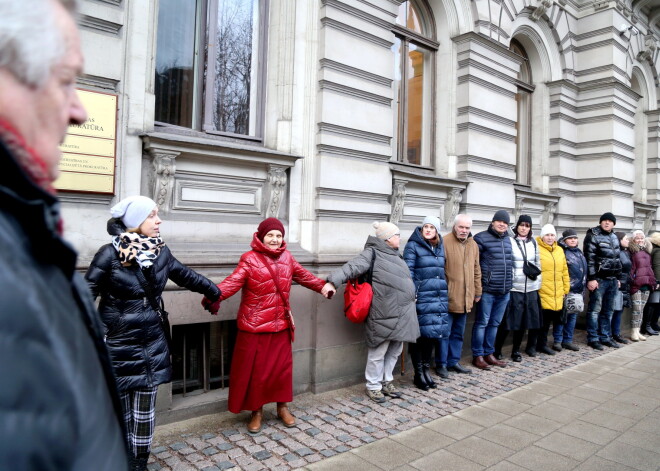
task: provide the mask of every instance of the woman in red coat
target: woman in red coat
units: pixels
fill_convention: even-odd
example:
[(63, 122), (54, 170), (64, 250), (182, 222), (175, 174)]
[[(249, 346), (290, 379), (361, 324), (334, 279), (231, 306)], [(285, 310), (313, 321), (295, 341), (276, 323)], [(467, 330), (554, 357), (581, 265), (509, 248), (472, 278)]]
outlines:
[(220, 301), (230, 297), (242, 289), (241, 303), (237, 316), (238, 333), (235, 345), (230, 372), (228, 408), (232, 413), (239, 413), (244, 410), (253, 411), (247, 427), (249, 433), (258, 434), (262, 427), (263, 405), (272, 402), (277, 402), (277, 415), (287, 427), (295, 426), (295, 419), (288, 410), (287, 403), (292, 400), (292, 363), (293, 319), (290, 314), (289, 297), (292, 281), (321, 294), (326, 282), (315, 276), (300, 265), (286, 248), (286, 243), (283, 239), (286, 230), (277, 218), (268, 218), (260, 223), (251, 243), (252, 250), (243, 254), (235, 270), (218, 286), (223, 294), (215, 304), (204, 298), (203, 305), (213, 314), (217, 314)]

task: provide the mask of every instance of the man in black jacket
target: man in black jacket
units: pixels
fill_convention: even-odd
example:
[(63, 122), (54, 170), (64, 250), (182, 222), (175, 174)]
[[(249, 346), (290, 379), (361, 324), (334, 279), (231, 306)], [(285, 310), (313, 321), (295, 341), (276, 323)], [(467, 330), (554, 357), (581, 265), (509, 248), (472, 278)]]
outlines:
[(610, 212), (606, 212), (600, 218), (599, 225), (588, 230), (583, 244), (583, 251), (588, 265), (587, 278), (587, 288), (590, 292), (590, 296), (586, 319), (587, 323), (588, 345), (597, 350), (602, 350), (604, 345), (615, 348), (619, 346), (612, 340), (610, 327), (615, 298), (620, 284), (621, 269), (619, 241), (613, 231), (616, 221), (615, 216)]
[(101, 335), (101, 325), (85, 283), (75, 271), (76, 253), (63, 238), (59, 202), (51, 185), (58, 173), (59, 147), (70, 124), (80, 124), (87, 119), (74, 87), (83, 62), (77, 29), (73, 16), (75, 0), (2, 0), (0, 4), (0, 131), (0, 376), (0, 469), (16, 471), (57, 470), (96, 471), (127, 470), (128, 464), (122, 429), (121, 408), (106, 348)]
[(508, 226), (511, 218), (506, 210), (498, 210), (493, 217), (490, 227), (473, 237), (479, 248), (479, 258), (482, 280), (482, 296), (477, 306), (476, 316), (473, 326), (471, 343), (473, 358), (473, 364), (476, 368), (487, 370), (494, 366), (505, 367), (506, 363), (495, 358), (494, 354), (496, 334), (505, 312), (508, 303), (513, 280), (513, 264), (511, 240), (508, 234)]

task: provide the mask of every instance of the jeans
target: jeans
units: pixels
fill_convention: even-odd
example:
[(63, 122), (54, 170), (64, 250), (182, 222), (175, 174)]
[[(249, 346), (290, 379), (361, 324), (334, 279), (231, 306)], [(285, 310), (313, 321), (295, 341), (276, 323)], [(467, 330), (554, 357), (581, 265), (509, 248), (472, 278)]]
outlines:
[(573, 336), (577, 318), (577, 313), (571, 313), (567, 314), (567, 318), (566, 323), (562, 325), (556, 324), (553, 327), (553, 335), (555, 343), (572, 343)]
[(616, 296), (618, 291), (618, 281), (615, 279), (598, 279), (598, 289), (591, 292), (588, 306), (586, 319), (587, 327), (587, 338), (588, 342), (594, 342), (599, 341), (604, 342), (611, 339), (611, 330), (610, 328), (614, 302)]
[(383, 382), (390, 382), (394, 379), (392, 372), (401, 353), (403, 348), (403, 342), (399, 341), (385, 341), (374, 348), (368, 348), (368, 355), (365, 373), (365, 377), (367, 381), (367, 389), (372, 390), (381, 390)]
[(509, 293), (502, 295), (497, 295), (489, 293), (483, 293), (481, 299), (477, 305), (477, 311), (472, 333), (472, 352), (474, 357), (493, 354), (494, 350), (494, 345), (498, 328), (506, 310), (509, 299)]
[(448, 338), (438, 339), (437, 342), (435, 362), (437, 366), (444, 366), (449, 367), (454, 366), (460, 361), (463, 343), (464, 334), (467, 318), (467, 314), (455, 313), (449, 313), (448, 320), (450, 333)]

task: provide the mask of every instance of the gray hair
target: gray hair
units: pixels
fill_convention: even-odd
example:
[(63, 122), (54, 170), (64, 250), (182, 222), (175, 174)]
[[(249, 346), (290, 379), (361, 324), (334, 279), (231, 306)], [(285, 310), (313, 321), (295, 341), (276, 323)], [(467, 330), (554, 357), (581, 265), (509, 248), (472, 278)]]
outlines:
[(466, 214), (457, 214), (455, 218), (453, 223), (453, 227), (455, 227), (461, 219), (462, 220), (469, 221), (470, 225), (472, 225), (472, 218)]
[(65, 10), (75, 16), (79, 0), (0, 0), (0, 68), (6, 69), (19, 80), (29, 86), (38, 88), (46, 82), (51, 73), (51, 69), (66, 53), (66, 45), (64, 36), (56, 23), (55, 8), (56, 4), (60, 4)]

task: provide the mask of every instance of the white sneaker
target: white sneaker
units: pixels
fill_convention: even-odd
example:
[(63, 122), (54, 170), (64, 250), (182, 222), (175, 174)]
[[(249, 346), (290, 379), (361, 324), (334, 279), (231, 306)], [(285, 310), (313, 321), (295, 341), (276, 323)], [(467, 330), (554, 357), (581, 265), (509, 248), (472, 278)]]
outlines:
[(377, 403), (383, 403), (387, 401), (387, 400), (382, 391), (380, 390), (371, 390), (367, 389), (367, 396), (373, 401)]

